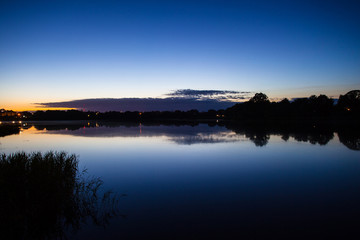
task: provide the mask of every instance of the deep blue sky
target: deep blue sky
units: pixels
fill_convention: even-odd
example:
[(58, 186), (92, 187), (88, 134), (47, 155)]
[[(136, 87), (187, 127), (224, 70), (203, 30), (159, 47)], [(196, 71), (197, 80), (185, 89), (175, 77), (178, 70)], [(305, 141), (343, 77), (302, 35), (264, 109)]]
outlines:
[(31, 103), (61, 101), (90, 98), (158, 97), (177, 89), (206, 89), (263, 92), (273, 98), (309, 96), (322, 93), (335, 97), (349, 90), (360, 88), (360, 3), (356, 1), (83, 1), (26, 1), (2, 0), (0, 6), (0, 107), (13, 108), (29, 108)]

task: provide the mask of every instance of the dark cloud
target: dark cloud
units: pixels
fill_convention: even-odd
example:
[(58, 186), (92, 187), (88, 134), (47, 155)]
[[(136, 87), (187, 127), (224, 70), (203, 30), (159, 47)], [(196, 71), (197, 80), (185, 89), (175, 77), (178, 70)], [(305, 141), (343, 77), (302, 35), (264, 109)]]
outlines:
[(39, 103), (40, 107), (57, 108), (73, 108), (94, 111), (165, 111), (173, 111), (177, 110), (186, 111), (193, 109), (196, 109), (200, 111), (207, 111), (210, 109), (225, 109), (234, 105), (235, 102), (212, 100), (211, 99), (205, 100), (190, 99), (176, 98), (163, 98), (165, 99), (157, 98), (123, 98), (119, 99), (86, 99), (69, 101), (65, 102), (61, 102)]
[(180, 90), (175, 90), (169, 94), (165, 94), (168, 96), (172, 96), (186, 98), (195, 98), (199, 99), (204, 98), (227, 99), (244, 99), (246, 95), (247, 96), (252, 92), (248, 92), (242, 91), (243, 92), (238, 91), (218, 90), (203, 90), (183, 89), (178, 89)]
[(213, 90), (202, 90), (184, 89), (178, 89), (180, 90), (176, 90), (171, 93), (170, 93), (166, 95), (173, 96), (198, 96), (203, 95), (207, 96), (218, 95), (229, 94), (229, 93), (233, 94), (240, 93), (236, 91), (231, 91)]
[(240, 100), (248, 99), (249, 92), (248, 92), (213, 90), (201, 90), (183, 89), (181, 90), (177, 90), (166, 95), (169, 97), (163, 98), (109, 98), (85, 99), (60, 102), (37, 103), (40, 107), (55, 108), (73, 108), (92, 111), (103, 111), (101, 112), (110, 111), (173, 111), (177, 110), (186, 111), (193, 109), (196, 109), (200, 111), (207, 111), (211, 109), (217, 110), (221, 109), (225, 109), (232, 106)]

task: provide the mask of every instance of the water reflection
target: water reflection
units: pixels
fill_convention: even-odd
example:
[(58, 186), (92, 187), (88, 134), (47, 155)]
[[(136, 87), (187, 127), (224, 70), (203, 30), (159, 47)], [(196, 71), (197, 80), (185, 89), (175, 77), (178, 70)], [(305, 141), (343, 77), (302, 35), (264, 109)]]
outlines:
[(78, 167), (78, 158), (74, 155), (69, 155), (65, 153), (49, 152), (45, 154), (38, 153), (28, 154), (21, 152), (9, 155), (2, 154), (0, 160), (0, 189), (1, 193), (0, 202), (0, 217), (1, 235), (5, 239), (62, 239), (67, 238), (70, 232), (74, 233), (81, 228), (82, 224), (90, 221), (99, 226), (106, 226), (111, 218), (120, 215), (118, 209), (118, 203), (119, 197), (109, 191), (101, 194), (102, 181), (98, 178), (92, 178), (86, 177), (86, 172), (79, 172)]
[(158, 137), (165, 136), (168, 140), (181, 145), (188, 145), (204, 143), (220, 143), (242, 141), (252, 141), (257, 146), (262, 147), (268, 144), (271, 136), (279, 136), (285, 141), (292, 139), (301, 142), (308, 142), (312, 144), (327, 145), (334, 137), (334, 133), (338, 133), (340, 142), (350, 149), (355, 150), (360, 150), (360, 131), (358, 127), (337, 127), (326, 125), (321, 126), (317, 125), (255, 125), (242, 125), (230, 122), (226, 123), (220, 123), (210, 122), (205, 124), (196, 122), (178, 122), (150, 123), (141, 124), (137, 123), (107, 122), (84, 122), (80, 121), (58, 122), (40, 122), (28, 123), (18, 126), (12, 126), (0, 129), (0, 136), (16, 134), (23, 130), (34, 128), (42, 133), (89, 137)]
[(347, 129), (343, 129), (338, 132), (340, 142), (350, 149), (355, 150), (360, 150), (360, 139), (359, 135), (360, 135), (359, 131), (354, 131)]
[(19, 134), (20, 132), (20, 125), (18, 124), (1, 124), (0, 127), (0, 137), (3, 137), (8, 135)]
[[(245, 125), (229, 124), (225, 126), (238, 134), (243, 134), (257, 146), (265, 146), (270, 139), (270, 135), (276, 135), (280, 136), (285, 141), (289, 141), (290, 137), (299, 142), (308, 142), (312, 144), (326, 145), (329, 141), (333, 139), (335, 130), (332, 129), (326, 126), (325, 127), (301, 125), (295, 126), (269, 126), (249, 125)], [(360, 137), (360, 134), (357, 136)]]
[[(12, 135), (0, 139), (1, 149), (8, 153), (21, 149), (26, 151), (54, 149), (62, 149), (82, 155), (80, 165), (87, 166), (91, 174), (102, 176), (107, 188), (120, 192), (124, 190), (132, 197), (119, 205), (132, 217), (126, 219), (114, 218), (106, 229), (84, 226), (73, 239), (265, 239), (269, 238), (286, 239), (322, 239), (338, 233), (340, 239), (350, 239), (351, 234), (357, 234), (360, 196), (360, 169), (359, 152), (351, 151), (339, 144), (338, 137), (349, 148), (358, 149), (359, 135), (356, 128), (348, 129), (316, 126), (281, 126), (220, 124), (137, 124), (88, 122), (28, 123), (18, 136)], [(0, 204), (2, 233), (18, 233), (17, 238), (44, 238), (49, 235), (59, 237), (68, 233), (67, 228), (76, 230), (79, 223), (87, 220), (106, 225), (101, 209), (99, 193), (94, 208), (99, 210), (92, 213), (91, 201), (78, 201), (86, 207), (78, 207), (72, 199), (80, 199), (84, 197), (64, 197), (58, 202), (56, 192), (47, 193), (47, 187), (40, 184), (51, 181), (30, 182), (36, 194), (20, 191), (15, 199), (26, 199), (13, 201), (14, 189), (23, 189), (24, 178), (11, 177), (11, 171), (1, 165), (1, 182), (11, 181), (6, 186), (1, 185)], [(51, 205), (40, 211), (36, 209), (47, 201)], [(111, 200), (105, 209), (111, 214)], [(35, 172), (24, 175), (28, 180)], [(63, 186), (59, 183), (58, 192), (62, 192)], [(92, 196), (92, 191), (86, 195), (85, 200)], [(56, 231), (57, 225), (61, 230), (59, 235)], [(295, 141), (308, 142), (300, 145)], [(81, 210), (90, 206), (90, 211)], [(51, 215), (45, 210), (54, 211)], [(97, 187), (95, 183), (90, 188)]]

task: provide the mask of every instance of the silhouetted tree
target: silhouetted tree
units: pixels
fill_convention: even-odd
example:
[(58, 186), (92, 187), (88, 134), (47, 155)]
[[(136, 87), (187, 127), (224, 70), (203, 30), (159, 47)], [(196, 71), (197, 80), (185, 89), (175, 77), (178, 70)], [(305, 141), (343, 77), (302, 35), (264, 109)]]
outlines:
[(312, 95), (309, 99), (308, 103), (312, 114), (321, 115), (329, 114), (331, 111), (333, 107), (333, 99), (328, 98), (326, 95), (320, 95), (317, 97), (314, 95)]
[(265, 104), (270, 103), (270, 102), (266, 94), (260, 93), (256, 93), (254, 97), (252, 97), (249, 101), (249, 103), (261, 104)]
[(341, 108), (339, 109), (345, 110), (351, 112), (359, 112), (360, 110), (360, 90), (352, 90), (344, 95), (340, 95), (337, 106)]
[(279, 104), (284, 105), (289, 105), (290, 103), (290, 101), (286, 98), (282, 99), (279, 103)]

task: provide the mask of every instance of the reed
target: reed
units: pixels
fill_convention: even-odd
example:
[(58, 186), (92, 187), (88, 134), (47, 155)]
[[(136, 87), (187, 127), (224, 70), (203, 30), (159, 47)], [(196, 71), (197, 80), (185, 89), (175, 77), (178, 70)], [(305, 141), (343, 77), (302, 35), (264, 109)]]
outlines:
[(89, 177), (85, 171), (79, 171), (78, 167), (79, 161), (76, 155), (63, 152), (49, 152), (45, 153), (37, 152), (31, 153), (19, 152), (11, 154), (2, 154), (0, 157), (0, 228), (3, 235), (9, 237), (5, 239), (66, 239), (69, 232), (75, 232), (81, 228), (82, 223), (87, 223), (90, 219), (95, 224), (104, 226), (108, 223), (110, 218), (119, 215), (118, 210), (118, 196), (109, 191), (105, 192), (101, 188), (103, 184), (101, 178)]

